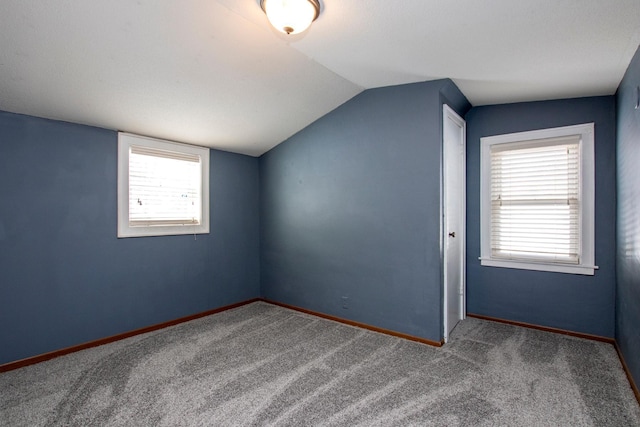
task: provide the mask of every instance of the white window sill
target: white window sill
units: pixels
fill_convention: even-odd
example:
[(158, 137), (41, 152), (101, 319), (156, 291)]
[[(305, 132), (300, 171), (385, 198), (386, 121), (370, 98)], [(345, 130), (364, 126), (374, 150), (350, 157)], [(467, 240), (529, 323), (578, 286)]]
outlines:
[(553, 272), (572, 274), (590, 275), (594, 275), (597, 266), (579, 265), (555, 264), (549, 263), (539, 263), (522, 261), (489, 259), (485, 258), (479, 258), (482, 266), (489, 266), (494, 267), (518, 269)]

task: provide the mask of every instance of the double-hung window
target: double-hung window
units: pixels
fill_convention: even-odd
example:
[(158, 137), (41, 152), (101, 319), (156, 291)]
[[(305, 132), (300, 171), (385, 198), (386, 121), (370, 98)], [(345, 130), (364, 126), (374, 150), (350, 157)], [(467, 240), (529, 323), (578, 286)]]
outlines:
[(124, 133), (118, 133), (118, 237), (130, 237), (209, 233), (209, 150), (206, 148), (170, 142)]
[(595, 268), (594, 256), (594, 124), (579, 125), (481, 138), (481, 265), (592, 275)]

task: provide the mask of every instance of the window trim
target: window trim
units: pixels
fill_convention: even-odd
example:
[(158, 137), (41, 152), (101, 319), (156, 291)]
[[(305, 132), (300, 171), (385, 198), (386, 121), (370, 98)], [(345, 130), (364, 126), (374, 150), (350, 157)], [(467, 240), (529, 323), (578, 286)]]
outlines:
[[(210, 157), (208, 148), (162, 140), (123, 132), (118, 132), (118, 164), (117, 205), (118, 214), (117, 223), (117, 238), (176, 235), (208, 234), (210, 221), (209, 214), (209, 169)], [(181, 225), (146, 225), (130, 226), (129, 221), (129, 156), (132, 146), (138, 146), (180, 153), (185, 153), (199, 156), (201, 160), (201, 219), (201, 223), (196, 225), (189, 224)]]
[[(480, 211), (481, 231), (481, 265), (486, 266), (587, 275), (594, 275), (594, 271), (598, 268), (595, 264), (595, 182), (594, 123), (584, 124), (491, 136), (481, 138), (481, 171), (480, 175), (481, 195)], [(500, 259), (491, 257), (491, 146), (498, 144), (515, 144), (544, 139), (556, 138), (574, 135), (580, 135), (579, 149), (580, 155), (580, 238), (580, 263), (576, 265), (563, 263)]]

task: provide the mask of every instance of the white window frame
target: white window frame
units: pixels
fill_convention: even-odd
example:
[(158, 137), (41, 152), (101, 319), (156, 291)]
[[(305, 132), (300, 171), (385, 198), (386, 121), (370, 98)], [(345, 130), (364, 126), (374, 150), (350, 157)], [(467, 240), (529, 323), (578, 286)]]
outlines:
[[(481, 254), (480, 259), (481, 265), (486, 266), (587, 275), (594, 275), (594, 271), (598, 268), (595, 264), (595, 187), (594, 123), (576, 125), (500, 135), (481, 138)], [(541, 262), (526, 260), (499, 259), (492, 257), (490, 237), (491, 233), (491, 147), (496, 144), (516, 144), (538, 140), (571, 136), (580, 136), (579, 148), (580, 156), (580, 251), (579, 264), (569, 264), (550, 261)]]
[[(118, 181), (117, 185), (118, 213), (117, 238), (195, 234), (209, 234), (209, 167), (210, 157), (208, 148), (161, 140), (122, 132), (118, 132)], [(132, 146), (145, 147), (154, 149), (199, 156), (201, 160), (201, 220), (199, 224), (170, 225), (141, 225), (131, 226), (129, 220), (129, 158)]]

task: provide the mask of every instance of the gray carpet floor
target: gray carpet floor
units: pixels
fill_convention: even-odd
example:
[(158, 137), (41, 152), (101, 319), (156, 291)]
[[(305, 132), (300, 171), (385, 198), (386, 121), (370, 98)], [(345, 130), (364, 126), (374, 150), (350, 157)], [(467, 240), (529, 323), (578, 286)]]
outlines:
[(62, 357), (0, 375), (0, 424), (12, 426), (180, 426), (258, 426), (267, 425), (290, 426), (312, 425), (345, 426), (640, 426), (640, 410), (612, 345), (470, 318), (457, 325), (449, 343), (440, 349), (344, 325), (260, 302), (179, 325)]

